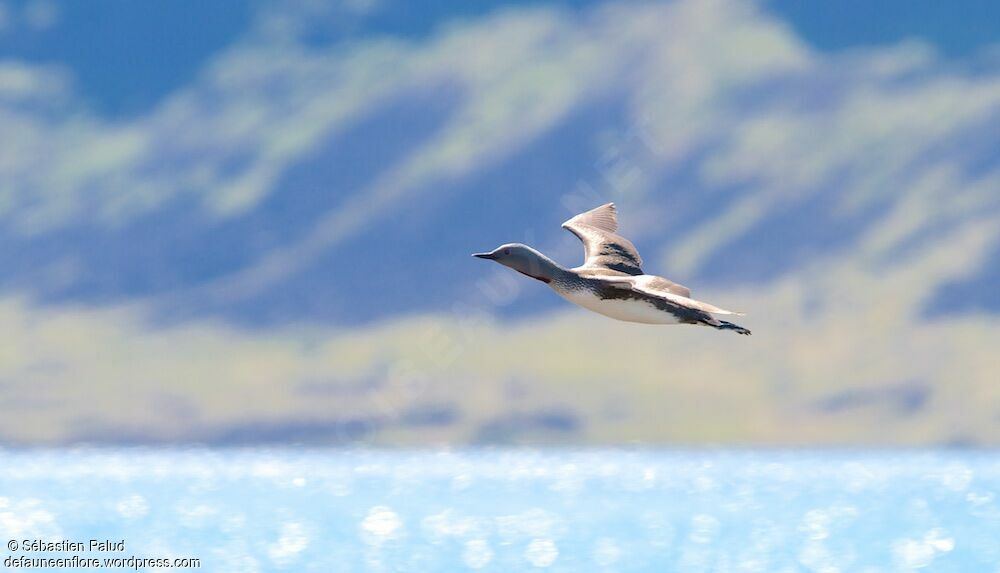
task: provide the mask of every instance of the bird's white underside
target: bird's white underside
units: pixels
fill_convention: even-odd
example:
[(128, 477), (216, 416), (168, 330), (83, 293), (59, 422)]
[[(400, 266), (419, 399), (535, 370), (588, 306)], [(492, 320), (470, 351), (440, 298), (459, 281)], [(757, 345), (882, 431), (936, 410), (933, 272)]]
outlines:
[(594, 312), (622, 321), (650, 324), (678, 324), (679, 322), (675, 316), (657, 308), (651, 302), (635, 299), (623, 300), (615, 299), (605, 300), (600, 298), (592, 291), (585, 289), (566, 291), (559, 289), (553, 289), (561, 296), (571, 302)]

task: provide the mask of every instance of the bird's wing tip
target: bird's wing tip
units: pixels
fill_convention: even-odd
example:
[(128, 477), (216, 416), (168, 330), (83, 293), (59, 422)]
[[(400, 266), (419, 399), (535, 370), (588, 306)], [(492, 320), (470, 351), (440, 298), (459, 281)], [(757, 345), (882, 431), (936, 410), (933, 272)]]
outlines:
[(706, 303), (702, 303), (710, 308), (705, 309), (708, 313), (730, 316), (746, 316), (746, 313), (737, 311), (734, 311), (713, 306)]

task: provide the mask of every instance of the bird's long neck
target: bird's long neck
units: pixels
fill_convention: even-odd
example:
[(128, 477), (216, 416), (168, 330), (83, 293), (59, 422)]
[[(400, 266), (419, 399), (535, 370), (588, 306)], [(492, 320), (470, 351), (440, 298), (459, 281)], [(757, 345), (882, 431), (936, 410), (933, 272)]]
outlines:
[(535, 256), (528, 263), (526, 268), (519, 268), (515, 269), (525, 275), (548, 284), (565, 276), (569, 271), (551, 259), (536, 250), (532, 249)]

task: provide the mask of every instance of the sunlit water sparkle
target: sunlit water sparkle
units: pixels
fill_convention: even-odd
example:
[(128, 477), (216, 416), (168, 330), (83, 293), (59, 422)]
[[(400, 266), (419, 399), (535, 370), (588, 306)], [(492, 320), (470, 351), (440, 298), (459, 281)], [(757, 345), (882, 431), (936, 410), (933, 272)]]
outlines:
[(1000, 453), (973, 451), (937, 452), (562, 450), (383, 451), (363, 450), (83, 450), (0, 450), (0, 540), (125, 539), (126, 555), (199, 557), (204, 571), (512, 571), (843, 572), (1000, 572)]

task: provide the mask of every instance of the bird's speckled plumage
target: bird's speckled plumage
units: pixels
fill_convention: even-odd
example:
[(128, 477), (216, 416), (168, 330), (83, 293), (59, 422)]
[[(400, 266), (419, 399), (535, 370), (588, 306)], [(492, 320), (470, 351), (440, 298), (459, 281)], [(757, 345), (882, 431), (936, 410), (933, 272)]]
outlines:
[(617, 233), (618, 225), (614, 203), (609, 203), (573, 217), (561, 225), (583, 241), (585, 252), (584, 265), (570, 269), (564, 268), (531, 247), (515, 243), (503, 245), (488, 253), (481, 253), (473, 256), (492, 260), (546, 283), (560, 296), (591, 311), (623, 321), (653, 324), (699, 324), (749, 335), (750, 330), (713, 316), (739, 314), (690, 298), (690, 289), (661, 277), (645, 274), (642, 269), (642, 259), (632, 243)]

